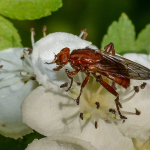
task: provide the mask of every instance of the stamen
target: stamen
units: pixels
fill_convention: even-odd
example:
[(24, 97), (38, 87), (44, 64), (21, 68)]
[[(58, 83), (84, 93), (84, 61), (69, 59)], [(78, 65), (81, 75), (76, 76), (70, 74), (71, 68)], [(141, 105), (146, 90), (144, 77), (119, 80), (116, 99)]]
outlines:
[(142, 113), (140, 111), (135, 108), (135, 111), (137, 112), (133, 112), (121, 111), (122, 114), (127, 115), (140, 115)]
[(32, 47), (34, 47), (35, 41), (34, 42), (34, 37), (35, 33), (34, 28), (32, 28), (30, 29), (31, 33), (31, 39)]
[(95, 93), (95, 95), (94, 93), (96, 100), (97, 98), (98, 97), (100, 92), (102, 91), (103, 87), (104, 86), (99, 86), (99, 87)]
[(82, 38), (83, 34), (84, 36), (85, 31), (84, 30), (86, 29), (82, 30), (81, 31), (81, 32), (79, 36), (79, 38)]
[(95, 121), (95, 129), (97, 129), (98, 125), (97, 121)]
[(126, 116), (122, 116), (121, 114), (120, 118), (123, 119), (124, 122), (126, 118), (127, 120), (127, 117)]
[[(130, 91), (131, 91), (125, 94), (129, 94), (134, 91), (134, 93), (131, 96), (125, 99), (123, 99), (123, 96), (120, 98), (120, 101), (121, 103), (124, 103), (131, 100), (134, 97), (136, 93), (138, 93), (139, 92), (139, 87), (142, 89), (144, 89), (146, 85), (146, 83), (144, 82), (140, 86), (135, 86), (133, 87), (133, 90)], [(123, 95), (124, 95), (124, 94)]]
[(131, 90), (128, 94), (132, 91), (134, 91), (134, 93), (129, 97), (125, 99), (120, 98), (120, 102), (123, 103), (124, 103), (131, 100), (135, 95), (135, 94), (139, 92), (139, 87), (143, 88), (147, 85), (144, 83), (139, 86), (135, 86), (134, 85), (133, 90)]
[(125, 120), (123, 120), (122, 124), (125, 123)]
[(28, 51), (28, 55), (32, 54), (32, 50), (33, 49), (29, 48), (25, 51)]
[(47, 28), (45, 24), (43, 27), (42, 33), (43, 31), (43, 37), (47, 36), (46, 35), (46, 32)]
[(11, 61), (1, 58), (0, 59), (1, 60), (7, 62), (17, 67), (18, 68), (22, 69), (22, 66), (19, 65)]
[(123, 120), (121, 119), (117, 119), (109, 118), (109, 120), (114, 122), (118, 123)]
[(76, 95), (72, 94), (72, 91), (68, 91), (68, 96), (73, 99), (75, 100), (76, 99)]
[(81, 112), (79, 117), (83, 120), (83, 112), (82, 114)]
[(140, 115), (141, 113), (141, 111), (135, 108), (136, 112), (136, 115)]
[(90, 93), (87, 89), (85, 92), (87, 93), (85, 93), (88, 100), (92, 99), (91, 98), (91, 91)]
[(30, 75), (31, 74), (25, 75), (27, 76), (22, 75), (20, 70), (17, 70), (11, 71), (4, 69), (0, 69), (4, 72), (1, 73), (10, 73), (14, 74), (19, 77), (22, 77), (24, 79), (28, 79), (35, 80), (35, 77)]
[(139, 88), (144, 89), (147, 84), (148, 83), (142, 82), (144, 83), (139, 86), (141, 87)]
[(64, 107), (76, 107), (75, 103), (70, 103), (62, 104), (64, 103), (59, 103), (59, 108), (62, 109)]
[(20, 59), (23, 60), (25, 59), (24, 55), (22, 55)]
[(124, 93), (120, 94), (119, 98), (120, 96), (120, 99), (124, 99), (122, 98), (126, 96), (129, 95), (135, 91), (133, 88), (132, 91), (130, 87), (129, 89), (127, 89)]
[(110, 120), (111, 114), (110, 112), (108, 116), (104, 118), (100, 117), (102, 119), (105, 121), (108, 120)]
[(22, 75), (21, 71), (20, 74), (20, 76), (27, 79), (35, 80), (35, 77), (30, 75), (31, 74), (25, 75), (27, 76)]
[(30, 78), (31, 80), (35, 80), (35, 77), (31, 76)]
[(114, 114), (116, 114), (116, 110), (111, 108), (110, 107), (109, 112), (110, 112)]
[(63, 88), (68, 86), (68, 83), (67, 82), (61, 85), (60, 84), (60, 88)]
[(88, 112), (91, 113), (96, 109), (97, 109), (97, 105), (96, 105)]
[(20, 76), (20, 71), (22, 70), (16, 70), (10, 71), (12, 70), (1, 69), (2, 71), (2, 73), (12, 73), (18, 76)]
[(6, 87), (10, 86), (14, 84), (15, 84), (20, 81), (18, 78), (19, 77), (15, 77), (13, 78), (7, 79), (0, 81), (0, 89)]
[(3, 68), (3, 65), (0, 65), (0, 69)]
[(76, 81), (77, 85), (80, 86), (82, 84), (78, 81)]
[(28, 55), (25, 51), (27, 50), (25, 49), (23, 50), (24, 56), (25, 58), (30, 65), (31, 67), (32, 65), (32, 64), (31, 60)]
[(100, 107), (100, 103), (98, 102), (94, 103), (96, 104), (98, 110)]
[(131, 96), (125, 99), (120, 99), (120, 102), (121, 104), (129, 101), (135, 96), (136, 92), (134, 92)]
[(139, 91), (139, 87), (138, 86), (134, 86), (134, 89), (137, 94)]
[(29, 72), (33, 77), (34, 75), (33, 71), (32, 71), (26, 67), (25, 62), (24, 58), (23, 60), (22, 58), (22, 67), (24, 71)]
[(81, 34), (78, 36), (81, 38), (86, 39), (86, 38), (88, 34), (86, 31), (86, 29), (82, 29), (84, 30), (81, 30)]

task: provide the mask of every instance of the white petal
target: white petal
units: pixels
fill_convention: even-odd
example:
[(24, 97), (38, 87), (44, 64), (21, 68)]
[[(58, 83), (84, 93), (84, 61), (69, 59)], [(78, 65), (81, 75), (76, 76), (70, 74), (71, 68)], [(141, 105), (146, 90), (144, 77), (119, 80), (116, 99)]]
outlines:
[[(100, 150), (106, 149), (111, 150), (133, 150), (133, 146), (132, 141), (131, 139), (122, 135), (117, 128), (114, 123), (107, 123), (103, 121), (102, 120), (99, 124), (100, 127), (96, 130), (94, 126), (90, 121), (88, 124), (83, 127), (80, 123), (83, 120), (79, 119), (79, 115), (78, 108), (75, 103), (75, 107), (69, 104), (68, 98), (62, 95), (59, 95), (59, 93), (54, 93), (46, 91), (42, 86), (34, 90), (24, 101), (22, 105), (22, 110), (23, 122), (25, 123), (38, 132), (46, 136), (49, 136), (53, 134), (60, 134), (60, 133), (64, 134), (68, 136), (72, 136), (76, 137), (85, 141), (91, 142), (94, 146)], [(73, 117), (75, 113), (76, 115), (77, 116)]]
[(48, 89), (53, 86), (50, 84), (54, 81), (52, 80), (58, 80), (62, 79), (63, 81), (63, 77), (65, 74), (65, 80), (67, 79), (65, 73), (63, 68), (59, 73), (52, 70), (56, 65), (54, 64), (48, 65), (43, 63), (47, 62), (51, 62), (54, 58), (54, 55), (60, 52), (63, 48), (67, 47), (71, 49), (70, 50), (88, 47), (89, 46), (91, 45), (91, 42), (84, 40), (83, 40), (77, 36), (67, 33), (60, 32), (56, 32), (56, 33), (49, 34), (49, 35), (36, 42), (33, 48), (32, 60), (34, 69), (34, 73), (36, 74), (36, 78), (39, 83), (43, 85), (46, 89)]
[[(3, 65), (3, 69), (10, 70), (17, 70), (21, 68), (22, 68), (22, 60), (20, 59), (21, 55), (22, 57), (23, 51), (24, 48), (11, 48), (1, 51), (0, 52), (0, 65)], [(15, 76), (13, 73), (1, 73), (1, 69), (0, 71), (0, 79), (6, 79), (11, 78)], [(12, 64), (8, 62), (1, 60), (1, 58), (6, 60), (9, 61), (13, 62), (15, 64)]]
[(83, 128), (83, 130), (80, 135), (76, 135), (74, 136), (83, 140), (91, 142), (91, 144), (95, 146), (98, 150), (105, 150), (103, 149), (110, 150), (131, 150), (135, 149), (133, 147), (132, 139), (131, 139), (127, 137), (123, 136), (124, 135), (120, 132), (119, 131), (114, 123), (106, 122), (102, 120), (101, 119), (98, 123), (98, 127), (99, 128), (95, 129), (94, 125), (89, 122), (89, 124)]
[[(20, 82), (21, 80), (21, 78), (19, 77), (15, 77), (11, 78), (0, 81), (0, 88), (11, 86), (16, 84)], [(20, 84), (19, 89), (21, 86)], [(22, 83), (22, 82), (21, 81), (21, 83)]]
[(98, 150), (88, 142), (75, 138), (71, 137), (63, 136), (56, 135), (58, 136), (52, 136), (38, 140), (36, 139), (30, 144), (29, 145), (26, 150), (31, 150), (29, 149), (34, 150), (34, 149), (38, 150), (46, 150), (44, 149), (49, 150), (78, 150), (76, 149), (81, 150)]
[(28, 146), (26, 149), (27, 150), (98, 150), (95, 147), (90, 144), (90, 142), (87, 142), (76, 138), (64, 136), (60, 136), (56, 135), (58, 136), (52, 136), (41, 139), (40, 140), (36, 139), (30, 144)]
[[(5, 135), (3, 136), (14, 138), (16, 139), (33, 131), (29, 128), (29, 127), (22, 123), (21, 112), (20, 106), (25, 97), (37, 86), (37, 83), (34, 81), (28, 81), (27, 83), (18, 90), (11, 90), (11, 88), (10, 87), (2, 88), (0, 90), (0, 134)], [(20, 82), (22, 82), (21, 80)]]
[[(68, 118), (77, 112), (78, 112), (77, 115), (79, 115), (78, 108), (74, 102), (72, 100), (72, 103), (69, 102), (69, 98), (65, 95), (58, 93), (50, 92), (46, 90), (43, 86), (41, 86), (37, 88), (31, 93), (27, 97), (23, 102), (22, 107), (22, 114), (23, 122), (25, 123), (33, 129), (42, 134), (48, 136), (52, 134), (60, 133), (73, 132), (77, 132), (77, 134), (80, 130), (80, 125), (78, 120), (75, 125), (76, 127), (77, 128), (72, 129), (69, 125), (67, 126), (66, 127), (65, 118)], [(73, 117), (69, 119), (71, 120), (75, 119)], [(78, 116), (74, 117), (77, 118), (79, 120), (79, 117)]]
[[(122, 133), (126, 136), (133, 138), (134, 138), (143, 142), (144, 142), (149, 139), (150, 133), (150, 97), (150, 86), (148, 83), (144, 90), (142, 89), (137, 93), (133, 99), (128, 102), (123, 104), (123, 110), (126, 111), (135, 112), (135, 108), (136, 108), (141, 111), (141, 114), (139, 116), (133, 115), (128, 115), (127, 118), (128, 118), (125, 122), (124, 124), (119, 124), (119, 128)], [(131, 85), (133, 86), (135, 85), (139, 85), (143, 82), (141, 81), (134, 80)]]

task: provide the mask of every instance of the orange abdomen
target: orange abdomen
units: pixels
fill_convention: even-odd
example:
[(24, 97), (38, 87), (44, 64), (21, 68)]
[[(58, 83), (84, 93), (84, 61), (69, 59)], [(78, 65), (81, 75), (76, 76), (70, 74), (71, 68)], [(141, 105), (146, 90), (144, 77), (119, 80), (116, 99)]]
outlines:
[(130, 79), (126, 78), (118, 77), (114, 77), (113, 81), (114, 81), (120, 85), (125, 88), (128, 88), (130, 85)]

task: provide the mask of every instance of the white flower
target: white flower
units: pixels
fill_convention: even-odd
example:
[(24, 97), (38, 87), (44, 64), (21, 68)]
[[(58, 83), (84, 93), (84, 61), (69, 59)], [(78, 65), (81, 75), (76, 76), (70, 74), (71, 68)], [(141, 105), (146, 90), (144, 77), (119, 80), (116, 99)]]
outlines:
[[(81, 139), (85, 141), (91, 142), (94, 146), (100, 150), (104, 150), (102, 149), (106, 148), (109, 150), (115, 149), (116, 150), (122, 150), (126, 149), (131, 150), (133, 149), (132, 141), (129, 137), (124, 137), (121, 132), (120, 133), (115, 124), (116, 123), (109, 123), (102, 120), (98, 120), (98, 127), (96, 130), (93, 123), (90, 121), (89, 123), (88, 120), (82, 120), (79, 118), (80, 110), (79, 111), (80, 104), (78, 108), (74, 102), (75, 101), (70, 101), (66, 94), (66, 96), (59, 93), (48, 92), (44, 87), (41, 86), (36, 89), (23, 101), (22, 108), (23, 122), (41, 134), (48, 136), (55, 134), (63, 134), (68, 136), (75, 137)], [(82, 97), (81, 100), (82, 102)]]
[[(84, 88), (83, 92), (80, 99), (80, 104), (77, 106), (75, 100), (79, 94), (80, 88), (75, 82), (71, 91), (65, 92), (64, 89), (60, 89), (59, 86), (68, 80), (63, 67), (59, 72), (55, 72), (51, 69), (55, 68), (55, 65), (46, 65), (45, 62), (52, 62), (54, 58), (54, 53), (58, 53), (62, 48), (68, 47), (72, 50), (91, 46), (90, 42), (83, 40), (76, 36), (65, 33), (54, 33), (47, 36), (36, 43), (34, 47), (32, 56), (34, 71), (36, 75), (38, 82), (43, 85), (35, 89), (24, 101), (22, 105), (22, 110), (23, 122), (38, 132), (46, 136), (50, 136), (54, 134), (62, 134), (70, 137), (74, 137), (92, 143), (97, 149), (120, 150), (133, 150), (134, 148), (132, 138), (144, 141), (148, 140), (150, 133), (150, 120), (148, 117), (150, 104), (149, 100), (150, 96), (149, 89), (150, 91), (150, 85), (148, 84), (145, 89), (141, 89), (142, 81), (132, 81), (129, 89), (126, 90), (117, 85), (117, 91), (120, 95), (120, 102), (124, 108), (120, 109), (122, 114), (128, 117), (122, 125), (123, 120), (119, 118), (118, 112), (116, 110), (115, 97), (103, 88), (99, 83), (95, 81), (95, 78), (91, 77), (88, 83)], [(84, 75), (79, 73), (75, 78), (76, 81), (82, 82), (85, 77)], [(136, 84), (140, 89), (139, 94), (133, 89)], [(111, 84), (111, 83), (108, 79), (104, 79), (104, 81)]]
[(90, 144), (90, 142), (87, 142), (76, 138), (64, 136), (58, 135), (60, 136), (52, 136), (41, 139), (40, 140), (36, 139), (30, 144), (28, 146), (26, 149), (27, 150), (32, 150), (34, 149), (39, 150), (78, 150), (76, 149), (81, 150), (98, 150), (95, 147)]
[(31, 91), (37, 87), (38, 83), (34, 80), (35, 76), (33, 73), (31, 63), (30, 56), (27, 54), (31, 52), (28, 48), (9, 48), (0, 52), (0, 134), (5, 135), (3, 136), (14, 138), (16, 139), (25, 135), (33, 131), (26, 125), (22, 122), (21, 111), (20, 107), (22, 103), (22, 102), (25, 98)]

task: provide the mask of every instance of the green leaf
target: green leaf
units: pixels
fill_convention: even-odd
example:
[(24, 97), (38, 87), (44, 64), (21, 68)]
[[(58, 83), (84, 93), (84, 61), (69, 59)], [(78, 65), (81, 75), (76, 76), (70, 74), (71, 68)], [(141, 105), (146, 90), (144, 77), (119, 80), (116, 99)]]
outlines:
[(21, 39), (19, 35), (17, 30), (15, 28), (11, 22), (1, 16), (0, 17), (0, 50), (1, 50), (12, 47), (22, 47), (21, 43)]
[(26, 19), (32, 20), (47, 16), (51, 14), (51, 11), (56, 11), (60, 6), (61, 8), (62, 4), (61, 0), (0, 0), (0, 14), (5, 15), (3, 16), (9, 17), (13, 19), (25, 20)]
[(111, 42), (114, 43), (116, 53), (123, 54), (127, 52), (131, 52), (135, 51), (135, 31), (134, 26), (125, 13), (122, 13), (120, 17), (118, 22), (116, 21), (113, 22), (109, 27), (106, 35), (104, 35), (101, 45), (102, 48), (107, 45)]
[(0, 149), (3, 150), (25, 150), (25, 149), (28, 145), (29, 144), (35, 139), (39, 139), (44, 137), (45, 136), (38, 134), (40, 133), (35, 132), (34, 133), (30, 133), (30, 134), (24, 136), (22, 139), (20, 138), (16, 140), (11, 138), (7, 138), (1, 135), (0, 136)]
[(136, 42), (136, 52), (147, 53), (148, 54), (149, 53), (150, 45), (150, 24), (149, 24), (145, 27), (146, 28), (142, 30), (138, 35)]

